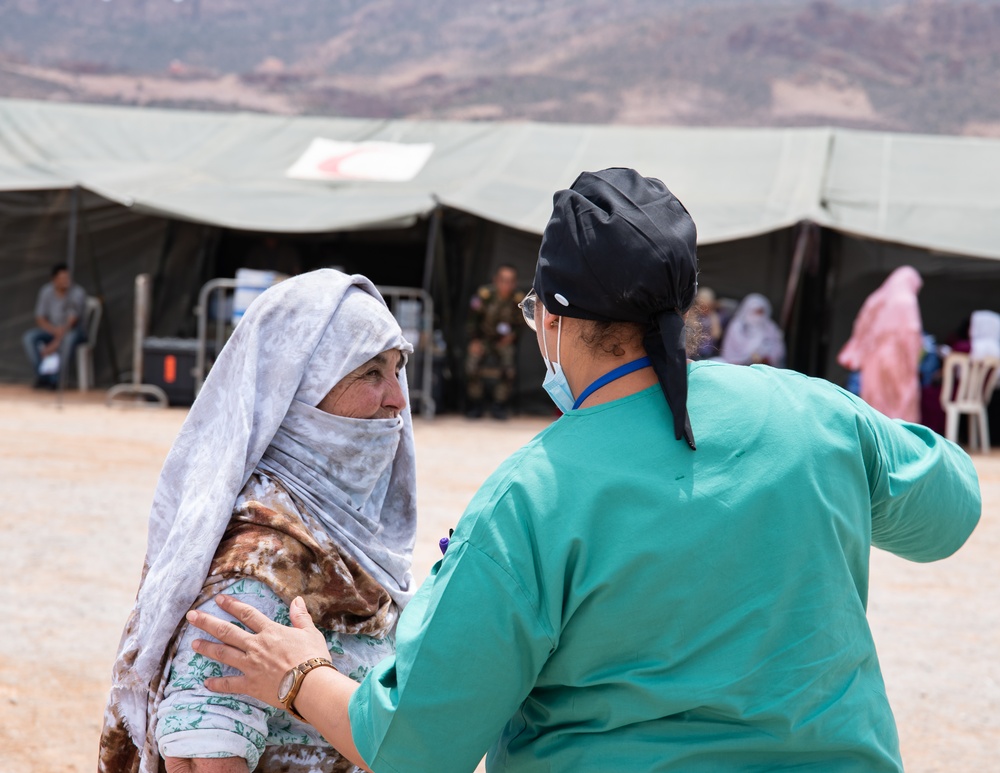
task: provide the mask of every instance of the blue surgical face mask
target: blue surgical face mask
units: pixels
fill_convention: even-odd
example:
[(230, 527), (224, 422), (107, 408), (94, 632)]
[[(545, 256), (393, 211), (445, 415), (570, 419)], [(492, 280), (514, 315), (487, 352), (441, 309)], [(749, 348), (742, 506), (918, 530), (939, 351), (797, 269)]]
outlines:
[[(565, 414), (572, 410), (575, 401), (567, 380), (559, 362), (552, 362), (549, 358), (547, 350), (547, 337), (543, 329), (542, 337), (543, 347), (543, 355), (546, 365), (546, 375), (543, 383), (543, 387), (557, 407)], [(557, 337), (557, 357), (561, 357), (560, 353), (561, 337), (561, 324), (562, 316), (558, 320)]]

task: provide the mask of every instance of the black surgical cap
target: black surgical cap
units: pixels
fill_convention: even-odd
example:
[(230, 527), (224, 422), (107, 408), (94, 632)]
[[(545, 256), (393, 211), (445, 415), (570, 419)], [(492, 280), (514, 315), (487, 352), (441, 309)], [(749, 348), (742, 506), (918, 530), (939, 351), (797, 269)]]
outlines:
[(696, 227), (687, 210), (659, 179), (643, 177), (632, 169), (616, 168), (582, 173), (569, 189), (554, 194), (552, 215), (544, 231), (533, 287), (547, 310), (554, 314), (589, 320), (649, 324), (644, 344), (672, 413), (676, 439), (684, 437), (692, 449), (696, 447), (687, 412), (687, 360), (683, 314), (692, 306), (697, 286)]

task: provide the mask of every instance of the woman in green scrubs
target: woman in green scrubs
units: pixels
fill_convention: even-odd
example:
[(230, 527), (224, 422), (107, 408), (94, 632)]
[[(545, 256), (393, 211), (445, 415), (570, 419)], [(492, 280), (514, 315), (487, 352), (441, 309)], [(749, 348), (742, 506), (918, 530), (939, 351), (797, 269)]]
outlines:
[(356, 764), (374, 771), (472, 771), (486, 752), (489, 771), (902, 771), (897, 736), (866, 615), (869, 555), (872, 544), (917, 562), (944, 558), (962, 546), (980, 517), (980, 495), (974, 467), (961, 449), (922, 427), (888, 419), (833, 384), (785, 370), (686, 361), (683, 318), (696, 292), (695, 226), (686, 210), (661, 182), (622, 168), (582, 174), (570, 189), (557, 193), (540, 252), (533, 291), (521, 304), (548, 367), (544, 386), (565, 415), (507, 460), (483, 485), (459, 522), (446, 553), (399, 619), (396, 654), (377, 665), (359, 685), (328, 667), (298, 672), (294, 666), (326, 652), (302, 602), (293, 604), (292, 627), (278, 626), (230, 599), (218, 602), (256, 635), (197, 612), (190, 621), (224, 643), (201, 642), (199, 651), (244, 673), (206, 682), (220, 692), (246, 693), (280, 707), (283, 699)]

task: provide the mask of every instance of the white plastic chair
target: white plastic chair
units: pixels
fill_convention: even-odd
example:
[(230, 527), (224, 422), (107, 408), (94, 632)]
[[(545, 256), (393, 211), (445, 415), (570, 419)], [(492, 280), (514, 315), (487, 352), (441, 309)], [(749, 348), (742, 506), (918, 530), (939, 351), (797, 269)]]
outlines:
[(87, 391), (95, 384), (93, 358), (103, 309), (101, 301), (97, 297), (87, 296), (84, 314), (84, 328), (86, 332), (87, 340), (76, 347), (76, 366), (78, 386), (80, 391)]
[(961, 414), (968, 414), (969, 438), (970, 451), (978, 446), (984, 452), (989, 452), (990, 444), (987, 409), (1000, 373), (1000, 358), (990, 357), (973, 359), (967, 353), (951, 353), (945, 359), (942, 370), (941, 404), (946, 416), (946, 437), (953, 442), (958, 442), (958, 422)]

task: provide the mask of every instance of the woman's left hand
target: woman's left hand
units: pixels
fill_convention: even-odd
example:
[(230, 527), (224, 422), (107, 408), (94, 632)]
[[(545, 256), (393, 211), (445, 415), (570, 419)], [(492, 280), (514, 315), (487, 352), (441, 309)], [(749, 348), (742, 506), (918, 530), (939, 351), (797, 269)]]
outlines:
[(222, 609), (248, 628), (249, 632), (228, 621), (203, 612), (192, 610), (185, 616), (190, 624), (218, 639), (221, 643), (198, 639), (193, 642), (193, 649), (198, 653), (243, 672), (241, 676), (230, 676), (205, 679), (205, 686), (213, 692), (246, 694), (279, 708), (278, 689), (281, 680), (290, 669), (314, 657), (330, 657), (324, 636), (314, 625), (303, 600), (297, 596), (289, 607), (291, 628), (275, 622), (253, 607), (225, 595), (218, 595), (215, 600)]

